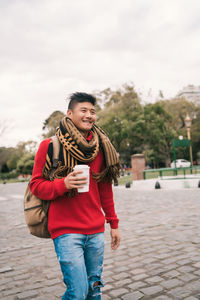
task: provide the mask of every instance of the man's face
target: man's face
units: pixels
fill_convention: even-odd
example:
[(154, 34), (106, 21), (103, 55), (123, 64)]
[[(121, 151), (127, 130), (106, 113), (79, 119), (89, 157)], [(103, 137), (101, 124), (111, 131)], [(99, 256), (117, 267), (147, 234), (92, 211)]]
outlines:
[(74, 110), (69, 110), (67, 111), (67, 115), (73, 122), (78, 129), (82, 132), (89, 132), (91, 129), (96, 120), (96, 111), (94, 106), (89, 102), (85, 102), (81, 103), (77, 103), (73, 109)]

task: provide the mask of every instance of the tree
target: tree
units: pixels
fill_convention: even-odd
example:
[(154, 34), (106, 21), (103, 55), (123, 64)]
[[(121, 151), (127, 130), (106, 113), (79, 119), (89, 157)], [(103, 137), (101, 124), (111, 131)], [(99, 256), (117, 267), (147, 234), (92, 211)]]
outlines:
[(47, 132), (43, 134), (44, 139), (52, 136), (55, 135), (56, 129), (59, 125), (59, 123), (64, 116), (65, 116), (64, 113), (63, 113), (59, 111), (55, 111), (44, 121), (43, 128), (41, 128)]
[(2, 166), (1, 171), (3, 173), (8, 173), (9, 171), (9, 169), (6, 163), (5, 162)]
[[(194, 160), (197, 158), (196, 154), (199, 150), (200, 141), (199, 140), (200, 117), (199, 110), (199, 106), (195, 105), (193, 102), (189, 101), (184, 98), (172, 98), (174, 99), (161, 101), (159, 103), (171, 116), (171, 127), (175, 130), (175, 134), (174, 138), (178, 139), (180, 135), (181, 136), (184, 136), (182, 137), (187, 138), (187, 133), (185, 123), (185, 118), (188, 113), (192, 119), (191, 136)], [(176, 152), (177, 158), (182, 158), (189, 159), (189, 153), (188, 149), (179, 147), (181, 148), (176, 148)]]
[(144, 107), (144, 111), (145, 129), (144, 131), (146, 147), (146, 153), (148, 156), (148, 150), (154, 150), (150, 151), (152, 159), (154, 157), (154, 166), (159, 166), (159, 164), (163, 162), (167, 166), (169, 166), (171, 161), (172, 144), (172, 140), (175, 136), (175, 131), (171, 125), (172, 116), (158, 103), (153, 104), (148, 104)]
[(0, 171), (2, 170), (2, 166), (6, 164), (9, 169), (10, 169), (10, 167), (8, 163), (7, 163), (9, 158), (10, 158), (13, 153), (15, 150), (15, 148), (10, 147), (8, 148), (4, 147), (0, 147)]
[(200, 133), (199, 135), (200, 127), (200, 105), (198, 105), (196, 111), (196, 112), (192, 121), (191, 134), (192, 148), (193, 156), (193, 160), (196, 161), (200, 162)]
[(104, 106), (99, 113), (99, 118), (97, 123), (108, 135), (111, 141), (117, 150), (120, 155), (120, 159), (123, 164), (130, 165), (130, 155), (142, 150), (141, 142), (143, 139), (142, 131), (143, 121), (141, 118), (141, 116), (143, 109), (137, 94), (135, 91), (133, 86), (128, 85), (124, 85), (123, 87), (113, 92), (110, 88), (103, 91)]
[[(37, 143), (35, 141), (29, 140), (31, 141), (23, 142), (19, 142), (15, 148), (10, 148), (13, 149), (9, 151), (10, 153), (8, 157), (6, 159), (7, 165), (10, 171), (13, 170), (15, 170), (17, 168), (17, 164), (20, 158), (26, 154), (29, 153), (34, 155), (36, 151), (36, 147)], [(7, 147), (6, 149), (8, 149)]]
[(17, 170), (19, 173), (26, 174), (32, 174), (32, 171), (34, 163), (34, 154), (30, 153), (26, 153), (18, 160), (17, 165)]

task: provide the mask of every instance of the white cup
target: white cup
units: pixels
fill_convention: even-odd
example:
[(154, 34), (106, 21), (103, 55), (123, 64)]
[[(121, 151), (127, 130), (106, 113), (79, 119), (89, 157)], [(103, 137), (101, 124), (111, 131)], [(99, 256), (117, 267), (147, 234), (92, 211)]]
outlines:
[(90, 167), (88, 165), (80, 164), (82, 165), (77, 165), (74, 167), (74, 171), (80, 171), (81, 169), (82, 173), (75, 176), (83, 177), (87, 177), (87, 182), (84, 186), (83, 184), (83, 188), (79, 188), (78, 191), (80, 193), (84, 192), (88, 192), (89, 190), (89, 185), (90, 175), (90, 171), (89, 173)]

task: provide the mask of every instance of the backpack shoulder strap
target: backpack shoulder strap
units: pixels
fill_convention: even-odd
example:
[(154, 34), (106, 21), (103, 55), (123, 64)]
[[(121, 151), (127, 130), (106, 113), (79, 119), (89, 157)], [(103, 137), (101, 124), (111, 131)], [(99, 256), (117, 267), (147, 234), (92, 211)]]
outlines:
[(53, 168), (57, 168), (59, 158), (60, 144), (60, 143), (57, 136), (55, 135), (56, 136), (52, 136), (51, 138), (53, 145)]

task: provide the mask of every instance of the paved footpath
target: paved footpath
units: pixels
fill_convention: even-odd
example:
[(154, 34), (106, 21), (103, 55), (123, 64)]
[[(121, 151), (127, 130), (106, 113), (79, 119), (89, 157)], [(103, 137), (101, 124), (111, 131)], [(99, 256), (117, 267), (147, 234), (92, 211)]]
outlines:
[[(119, 299), (127, 300), (150, 299), (161, 300), (180, 299), (193, 300), (200, 299), (200, 189), (173, 190), (136, 191), (122, 187), (115, 187), (114, 192), (117, 210), (120, 218), (121, 246), (117, 251), (110, 250), (110, 238), (108, 225), (106, 232), (106, 246), (103, 277), (105, 284), (102, 300)], [(23, 208), (23, 195), (26, 184), (22, 183), (0, 185), (0, 300), (7, 300), (33, 299), (42, 300), (53, 300), (60, 299), (65, 289), (62, 280), (60, 271), (51, 240), (45, 240), (34, 237), (29, 234), (24, 221)]]

